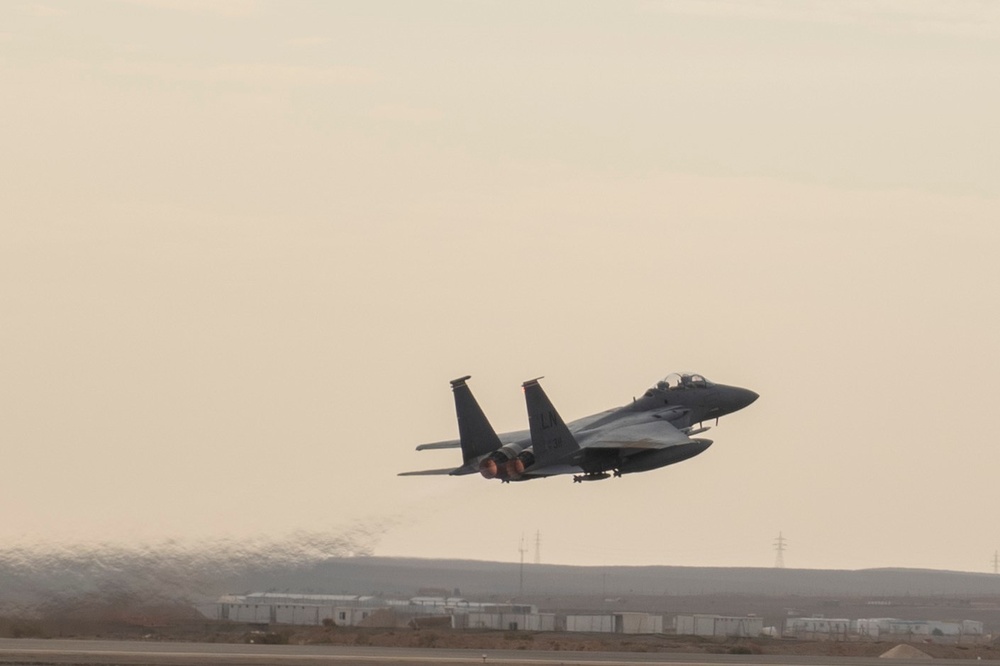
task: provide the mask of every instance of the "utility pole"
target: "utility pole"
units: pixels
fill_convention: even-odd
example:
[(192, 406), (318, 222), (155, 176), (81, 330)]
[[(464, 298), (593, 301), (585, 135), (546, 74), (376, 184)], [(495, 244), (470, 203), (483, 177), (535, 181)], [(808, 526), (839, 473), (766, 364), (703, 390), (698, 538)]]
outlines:
[(786, 540), (779, 530), (779, 537), (775, 540), (774, 545), (776, 553), (775, 564), (775, 568), (783, 568), (785, 567), (783, 554), (786, 549)]
[(519, 546), (520, 560), (519, 583), (519, 597), (523, 597), (524, 581), (524, 557), (527, 550), (524, 540), (524, 536), (522, 532)]
[(535, 550), (535, 555), (534, 562), (536, 565), (541, 563), (540, 551), (541, 543), (540, 534), (540, 530), (536, 531)]
[(993, 561), (993, 574), (1000, 574), (1000, 551), (995, 551)]

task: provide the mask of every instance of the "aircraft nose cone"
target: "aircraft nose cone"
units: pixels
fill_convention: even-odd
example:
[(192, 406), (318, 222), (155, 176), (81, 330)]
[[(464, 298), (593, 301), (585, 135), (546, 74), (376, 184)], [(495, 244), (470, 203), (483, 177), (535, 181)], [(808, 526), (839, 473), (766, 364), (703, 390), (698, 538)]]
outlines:
[(731, 408), (731, 411), (736, 411), (747, 407), (759, 398), (759, 394), (751, 390), (738, 387), (732, 387), (729, 392)]

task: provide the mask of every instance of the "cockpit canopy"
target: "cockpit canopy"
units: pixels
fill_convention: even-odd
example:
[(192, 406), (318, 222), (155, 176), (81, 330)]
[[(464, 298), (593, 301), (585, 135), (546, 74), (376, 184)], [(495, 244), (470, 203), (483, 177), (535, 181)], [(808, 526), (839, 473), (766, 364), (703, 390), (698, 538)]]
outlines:
[(706, 388), (714, 385), (702, 375), (693, 373), (672, 373), (657, 383), (655, 388), (661, 390), (683, 390), (697, 388)]

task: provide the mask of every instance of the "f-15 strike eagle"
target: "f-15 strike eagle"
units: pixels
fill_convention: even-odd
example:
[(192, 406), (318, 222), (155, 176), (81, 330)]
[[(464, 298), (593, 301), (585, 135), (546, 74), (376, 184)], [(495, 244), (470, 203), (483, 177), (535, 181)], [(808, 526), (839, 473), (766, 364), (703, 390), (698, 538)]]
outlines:
[(627, 405), (565, 423), (535, 378), (523, 383), (530, 430), (496, 434), (467, 384), (468, 376), (451, 381), (459, 427), (459, 439), (419, 445), (416, 450), (461, 448), (464, 462), (460, 467), (400, 473), (400, 476), (481, 474), (485, 478), (511, 482), (571, 473), (575, 482), (598, 480), (655, 469), (686, 460), (703, 452), (712, 444), (712, 440), (691, 438), (708, 430), (702, 423), (737, 411), (753, 403), (759, 395), (748, 389), (712, 383), (700, 374), (672, 373)]

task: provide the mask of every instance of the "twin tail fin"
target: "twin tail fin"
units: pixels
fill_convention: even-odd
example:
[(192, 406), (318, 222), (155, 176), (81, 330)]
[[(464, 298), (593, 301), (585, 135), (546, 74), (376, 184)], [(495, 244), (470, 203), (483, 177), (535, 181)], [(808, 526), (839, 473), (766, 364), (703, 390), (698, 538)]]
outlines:
[(459, 427), (460, 443), (465, 465), (475, 461), (482, 456), (501, 448), (502, 444), (495, 430), (489, 421), (466, 383), (470, 376), (465, 376), (451, 381), (451, 385), (454, 395), (456, 413)]
[(566, 462), (567, 458), (580, 449), (579, 444), (551, 402), (538, 382), (541, 377), (523, 382), (535, 465), (541, 467), (559, 462)]

